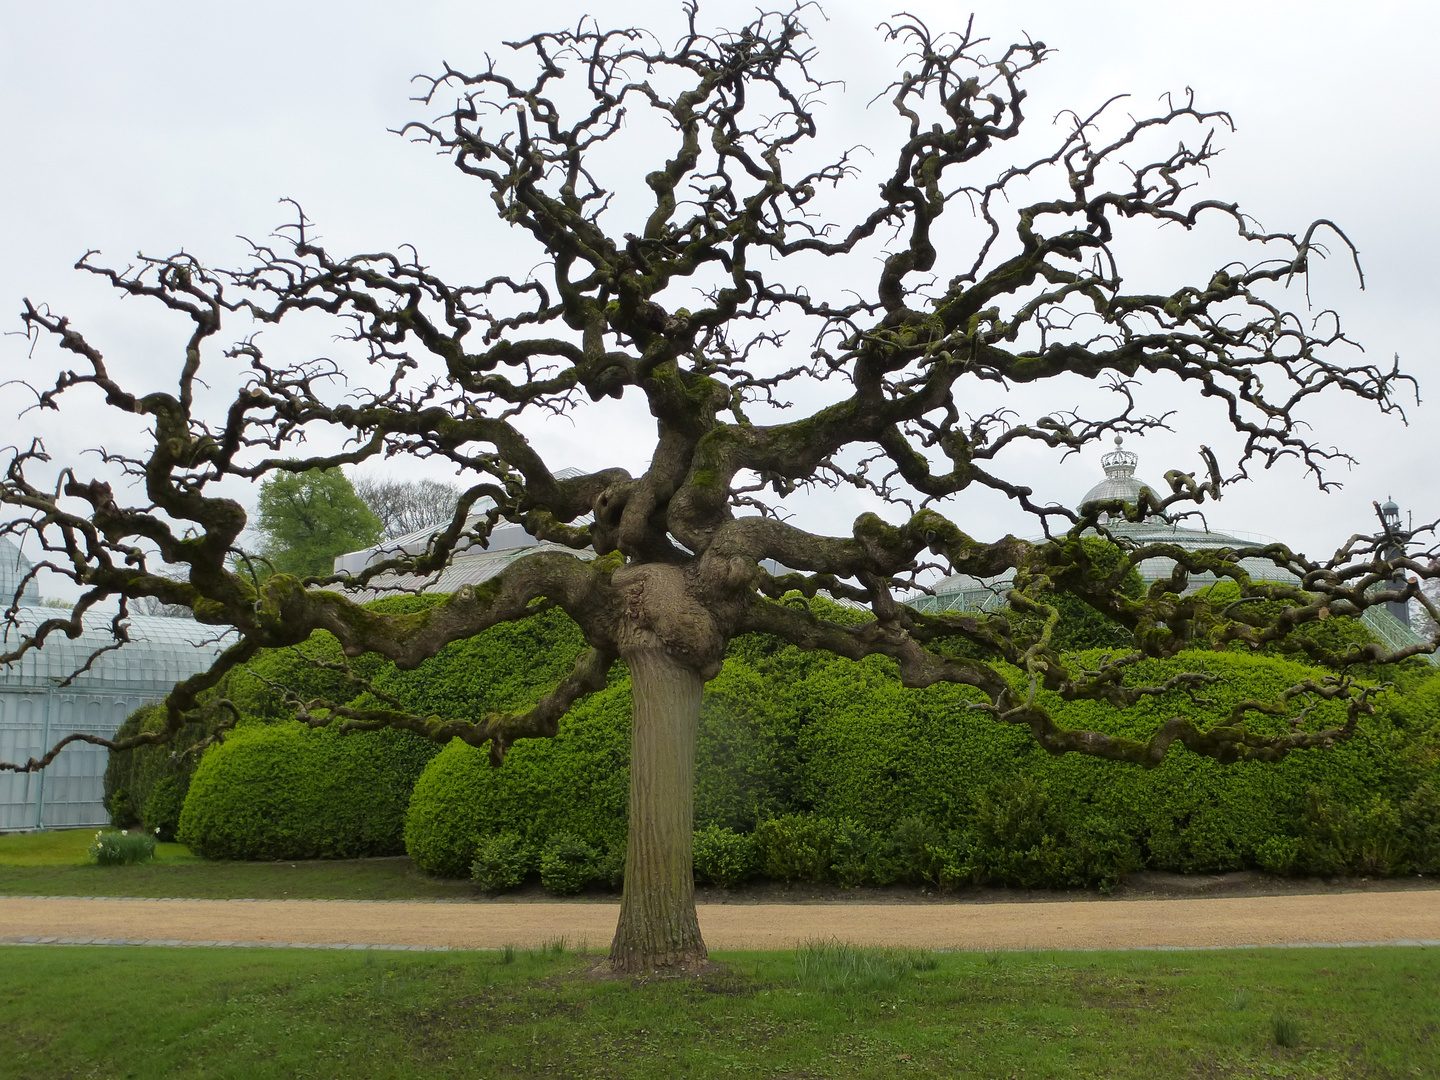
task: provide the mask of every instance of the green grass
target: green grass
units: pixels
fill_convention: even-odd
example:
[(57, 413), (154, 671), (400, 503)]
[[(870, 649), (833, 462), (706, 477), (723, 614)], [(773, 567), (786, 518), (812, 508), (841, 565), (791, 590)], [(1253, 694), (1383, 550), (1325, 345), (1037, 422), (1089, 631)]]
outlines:
[[(81, 829), (53, 830), (31, 833), (15, 833), (0, 835), (0, 867), (48, 867), (85, 865), (89, 863), (87, 852), (99, 829)], [(182, 845), (174, 843), (157, 843), (154, 862), (169, 865), (201, 862)]]
[(0, 948), (0, 1077), (370, 1077), (635, 1077), (1024, 1077), (1033, 1078), (1310, 1077), (1332, 1079), (1440, 1075), (1440, 950), (1368, 948), (1163, 953), (881, 954), (831, 946), (786, 953), (726, 955), (719, 969), (684, 979), (617, 981), (593, 977), (595, 958), (546, 950), (445, 954), (69, 947)]
[(105, 896), (220, 898), (432, 899), (465, 898), (474, 893), (468, 882), (439, 881), (417, 872), (407, 858), (283, 862), (211, 862), (191, 855), (182, 844), (157, 844), (155, 861), (129, 866), (97, 866), (89, 862), (87, 852), (96, 830), (81, 829), (0, 835), (0, 895)]

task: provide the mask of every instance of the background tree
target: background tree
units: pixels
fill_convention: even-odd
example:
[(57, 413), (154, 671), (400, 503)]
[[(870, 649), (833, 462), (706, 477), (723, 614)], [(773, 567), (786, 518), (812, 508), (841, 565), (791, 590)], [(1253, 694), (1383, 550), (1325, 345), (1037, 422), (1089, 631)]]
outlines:
[[(81, 359), (38, 396), (51, 409), (76, 388), (97, 387), (117, 412), (152, 424), (153, 445), (143, 458), (118, 459), (144, 482), (132, 505), (103, 478), (51, 471), (39, 445), (13, 455), (1, 494), (49, 555), (42, 563), (84, 590), (73, 616), (43, 622), (10, 658), (77, 624), (102, 598), (154, 596), (240, 634), (211, 670), (175, 687), (162, 730), (133, 735), (130, 744), (171, 738), (192, 711), (227, 707), (205, 696), (236, 663), (329, 629), (351, 657), (374, 651), (405, 669), (495, 624), (559, 606), (579, 625), (589, 648), (535, 707), (504, 714), (419, 715), (375, 693), (366, 705), (298, 701), (303, 719), (353, 730), (393, 726), (486, 747), (497, 765), (517, 739), (554, 736), (561, 716), (621, 661), (631, 671), (634, 707), (626, 882), (611, 962), (624, 971), (703, 958), (691, 879), (692, 789), (699, 696), (734, 636), (752, 631), (851, 658), (886, 655), (910, 687), (949, 681), (980, 690), (979, 712), (1028, 731), (1043, 749), (1154, 766), (1175, 746), (1224, 761), (1268, 760), (1348, 738), (1376, 692), (1346, 671), (1382, 653), (1374, 643), (1337, 649), (1293, 631), (1315, 620), (1418, 594), (1418, 585), (1384, 588), (1397, 566), (1428, 579), (1429, 558), (1382, 558), (1397, 536), (1357, 536), (1324, 562), (1277, 545), (1195, 553), (1165, 544), (1127, 546), (1119, 564), (1098, 564), (1081, 538), (1104, 514), (1137, 517), (1215, 498), (1250, 466), (1292, 459), (1318, 479), (1341, 454), (1307, 440), (1303, 406), (1328, 390), (1398, 412), (1399, 372), (1335, 358), (1344, 341), (1334, 318), (1290, 313), (1282, 286), (1308, 274), (1325, 221), (1297, 233), (1264, 232), (1231, 202), (1192, 196), (1229, 118), (1179, 98), (1152, 115), (1063, 114), (1053, 148), (1000, 161), (1025, 124), (1023, 79), (1048, 56), (1040, 41), (997, 48), (969, 32), (939, 35), (907, 16), (880, 28), (906, 54), (884, 94), (897, 122), (880, 186), (850, 192), (853, 155), (818, 148), (820, 80), (797, 7), (729, 32), (704, 32), (691, 5), (678, 44), (666, 48), (647, 32), (582, 26), (513, 43), (504, 62), (425, 79), (423, 101), (443, 116), (406, 130), (443, 151), (548, 258), (538, 278), (485, 273), (477, 285), (445, 282), (409, 252), (340, 256), (320, 245), (302, 213), (238, 270), (212, 270), (187, 253), (110, 270), (83, 257), (80, 267), (188, 322), (175, 392), (137, 396), (113, 379), (102, 352), (62, 316), (27, 302), (25, 325)], [(379, 563), (351, 579), (278, 573), (261, 582), (228, 562), (247, 516), (216, 482), (290, 476), (399, 455), (446, 459), (468, 481), (451, 520), (422, 552)], [(1233, 475), (1205, 448), (1200, 474), (1168, 471), (1164, 498), (1070, 509), (1039, 504), (1013, 474), (1018, 447), (1075, 452), (1102, 438), (1164, 426), (1134, 406), (1132, 378), (1161, 375), (1218, 405), (1242, 443)], [(1184, 670), (1150, 686), (1135, 674), (1145, 656), (1288, 639), (1339, 674), (1237, 705), (1220, 724), (1174, 714), (1143, 739), (1059, 726), (1037, 691), (1125, 708), (1166, 690), (1201, 691), (1215, 676)], [(616, 466), (560, 478), (524, 434), (548, 417), (638, 394), (654, 420), (653, 453), (638, 476)], [(499, 522), (516, 522), (549, 545), (512, 561), (496, 578), (408, 614), (365, 609), (345, 593), (394, 571), (433, 573), (463, 538), (481, 543)], [(1235, 228), (1238, 253), (1198, 282), (1160, 291), (1127, 290), (1116, 235), (1161, 225), (1175, 242), (1204, 218)], [(343, 359), (271, 359), (252, 331), (308, 313), (334, 315), (366, 354), (369, 390), (342, 380)], [(995, 390), (1073, 375), (1106, 382), (1117, 394), (1114, 413), (1044, 412), (1031, 418), (981, 405)], [(1014, 570), (1006, 613), (920, 614), (900, 599), (938, 570), (989, 578)], [(887, 514), (862, 513), (847, 535), (820, 535), (782, 510), (797, 489), (845, 485), (868, 491)], [(1135, 645), (1084, 663), (1057, 645), (1057, 594), (1071, 595), (1127, 629)], [(958, 521), (968, 489), (998, 491), (1035, 516), (1044, 540), (972, 537)], [(1185, 590), (1188, 573), (1205, 570), (1236, 583), (1243, 596), (1222, 610)], [(213, 415), (196, 400), (199, 368), (239, 383), (232, 401)], [(1176, 573), (1136, 597), (1121, 586), (1143, 558), (1173, 559)], [(802, 602), (822, 591), (868, 608), (868, 619), (837, 619)], [(1253, 556), (1289, 567), (1297, 584), (1252, 581), (1240, 561)], [(1347, 703), (1346, 722), (1324, 728), (1307, 705), (1318, 698)], [(328, 453), (306, 437), (339, 430), (349, 443)], [(154, 573), (155, 560), (189, 565), (183, 583)], [(212, 341), (232, 319), (247, 335), (225, 347)], [(4, 767), (43, 768), (65, 740), (41, 758)]]
[(380, 541), (390, 540), (426, 529), (433, 529), (450, 521), (461, 494), (459, 486), (429, 479), (410, 481), (374, 476), (359, 476), (354, 482), (355, 492), (381, 523)]
[(367, 547), (379, 540), (383, 524), (339, 468), (316, 469), (272, 475), (261, 483), (257, 503), (258, 530), (262, 538), (261, 552), (276, 572), (302, 576), (329, 576), (337, 555)]

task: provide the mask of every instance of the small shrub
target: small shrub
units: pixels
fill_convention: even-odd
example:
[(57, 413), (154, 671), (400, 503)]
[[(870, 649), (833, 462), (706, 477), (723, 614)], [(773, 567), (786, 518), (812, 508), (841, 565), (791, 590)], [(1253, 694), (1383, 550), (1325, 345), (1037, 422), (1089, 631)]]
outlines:
[(1405, 868), (1411, 872), (1426, 874), (1440, 873), (1440, 791), (1434, 783), (1424, 782), (1419, 785), (1411, 796), (1402, 803), (1400, 810), (1401, 836), (1409, 856), (1409, 865)]
[[(899, 820), (891, 835), (888, 850), (888, 867), (892, 879), (907, 884), (941, 885), (946, 851), (945, 839), (939, 830), (919, 816), (911, 815)], [(889, 883), (881, 879), (881, 884)]]
[(565, 895), (579, 892), (597, 878), (601, 856), (599, 851), (572, 834), (563, 832), (553, 835), (543, 848), (540, 859), (540, 875), (543, 886), (550, 892)]
[(88, 851), (90, 860), (102, 866), (118, 866), (135, 864), (150, 861), (155, 855), (156, 839), (153, 833), (103, 830), (97, 833)]
[(697, 883), (734, 888), (755, 875), (757, 868), (757, 845), (754, 835), (741, 833), (715, 824), (695, 831), (693, 843), (694, 876)]
[(1065, 882), (1064, 864), (1066, 853), (1054, 826), (1049, 795), (1043, 784), (1029, 775), (991, 783), (977, 798), (970, 836), (972, 846), (971, 857), (977, 883), (992, 883), (1029, 888), (1053, 886)]
[(471, 880), (487, 892), (498, 893), (518, 887), (535, 866), (533, 855), (519, 835), (513, 832), (505, 832), (481, 841), (471, 868)]
[(1085, 818), (1077, 835), (1069, 838), (1075, 856), (1070, 878), (1070, 884), (1097, 887), (1103, 893), (1108, 894), (1129, 875), (1144, 865), (1143, 855), (1135, 838), (1125, 826), (1110, 817), (1092, 814)]
[(1295, 837), (1280, 835), (1274, 835), (1262, 842), (1255, 850), (1255, 861), (1262, 869), (1274, 874), (1285, 875), (1295, 872), (1300, 852), (1300, 841)]
[(791, 814), (769, 819), (761, 823), (755, 833), (760, 867), (765, 876), (773, 880), (817, 882), (826, 880), (830, 864), (833, 833), (831, 823), (824, 819), (801, 814)]
[(1392, 873), (1401, 862), (1401, 817), (1389, 800), (1377, 794), (1359, 805), (1345, 801), (1326, 789), (1316, 786), (1309, 790), (1302, 819), (1297, 865), (1306, 872), (1328, 876), (1350, 873), (1381, 875)]
[(618, 889), (623, 885), (625, 870), (626, 853), (625, 847), (621, 845), (607, 850), (602, 853), (597, 863), (595, 881), (606, 885), (613, 889)]
[(828, 878), (846, 889), (877, 881), (889, 876), (888, 868), (880, 866), (885, 854), (885, 845), (882, 837), (851, 819), (845, 818), (830, 823), (830, 858), (828, 870)]

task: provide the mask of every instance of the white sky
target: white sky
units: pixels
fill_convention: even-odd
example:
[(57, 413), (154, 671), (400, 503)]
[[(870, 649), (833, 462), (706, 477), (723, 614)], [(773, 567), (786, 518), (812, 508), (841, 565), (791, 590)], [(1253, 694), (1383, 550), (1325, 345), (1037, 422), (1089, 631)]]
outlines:
[[(185, 327), (69, 268), (88, 247), (119, 264), (139, 250), (164, 255), (183, 247), (211, 264), (236, 264), (244, 251), (235, 234), (262, 237), (285, 218), (280, 196), (298, 198), (335, 251), (375, 250), (413, 243), (425, 261), (453, 279), (484, 280), (501, 263), (523, 274), (539, 257), (491, 219), (488, 193), (433, 154), (386, 131), (429, 112), (409, 101), (409, 76), (441, 65), (474, 68), (505, 39), (574, 23), (585, 5), (557, 2), (508, 5), (445, 3), (23, 3), (0, 1), (0, 280), (0, 330), (17, 330), (22, 295), (69, 314), (127, 379), (170, 383)], [(1440, 376), (1436, 338), (1440, 217), (1434, 205), (1440, 125), (1440, 69), (1431, 52), (1440, 34), (1440, 5), (1425, 3), (1230, 2), (1144, 5), (1099, 1), (975, 4), (977, 29), (1000, 42), (1026, 30), (1059, 51), (1029, 83), (1031, 124), (1041, 135), (1061, 108), (1087, 110), (1115, 92), (1131, 91), (1139, 112), (1163, 92), (1195, 87), (1202, 107), (1229, 109), (1238, 126), (1202, 195), (1234, 200), (1268, 228), (1297, 231), (1322, 215), (1340, 222), (1360, 248), (1368, 289), (1358, 292), (1346, 259), (1332, 258), (1313, 274), (1314, 307), (1335, 307), (1374, 362), (1398, 352), (1427, 399), (1404, 426), (1340, 396), (1310, 413), (1316, 441), (1352, 451), (1361, 463), (1334, 475), (1344, 490), (1323, 496), (1292, 465), (1231, 490), (1210, 516), (1212, 525), (1268, 533), (1317, 554), (1372, 524), (1370, 501), (1392, 495), (1419, 520), (1440, 516), (1430, 392)], [(854, 141), (888, 120), (888, 106), (863, 107), (890, 76), (873, 25), (889, 7), (832, 0), (814, 23), (822, 73), (848, 84), (827, 92), (832, 138)], [(641, 466), (651, 444), (639, 403), (536, 430), (553, 464)], [(13, 385), (0, 390), (7, 444), (42, 433), (56, 459), (75, 463), (85, 447), (126, 445), (133, 436), (102, 409), (77, 397), (64, 418), (14, 417), (28, 397)], [(1157, 483), (1167, 467), (1196, 468), (1195, 444), (1227, 445), (1222, 420), (1190, 394), (1155, 385), (1143, 401), (1151, 409), (1181, 408), (1176, 434), (1144, 439), (1140, 475)], [(1044, 498), (1071, 503), (1099, 477), (1099, 449), (1063, 464), (1046, 450), (1017, 460), (1018, 477)], [(962, 527), (980, 537), (1036, 531), (1025, 515), (983, 496), (948, 508)], [(48, 341), (32, 353), (22, 336), (0, 338), (0, 377), (49, 382), (61, 360)], [(604, 4), (607, 20), (657, 27), (668, 43), (680, 24), (670, 3)], [(808, 524), (840, 531), (865, 504), (854, 493), (801, 507)], [(932, 0), (908, 5), (935, 28), (962, 25), (970, 6)], [(754, 11), (750, 4), (706, 4), (701, 19), (734, 26)], [(1136, 247), (1141, 267), (1171, 269), (1164, 245)], [(1040, 404), (1052, 410), (1075, 404), (1062, 386)]]

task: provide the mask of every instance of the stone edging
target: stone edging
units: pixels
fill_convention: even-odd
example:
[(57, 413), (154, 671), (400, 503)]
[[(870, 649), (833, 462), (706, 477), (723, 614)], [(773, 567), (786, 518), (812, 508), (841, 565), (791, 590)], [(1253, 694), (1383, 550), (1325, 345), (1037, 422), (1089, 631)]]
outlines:
[[(499, 948), (413, 945), (242, 941), (75, 937), (30, 935), (18, 937), (0, 935), (0, 946), (71, 945), (193, 947), (353, 951), (438, 952), (500, 952)], [(1440, 939), (1392, 939), (1383, 941), (1297, 942), (1264, 945), (1258, 944), (1182, 946), (1133, 946), (1069, 949), (1032, 949), (966, 950), (980, 952), (1084, 952), (1143, 951), (1168, 952), (1278, 949), (1397, 947), (1440, 947)], [(960, 950), (940, 949), (935, 953), (952, 953)]]

